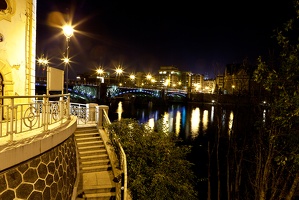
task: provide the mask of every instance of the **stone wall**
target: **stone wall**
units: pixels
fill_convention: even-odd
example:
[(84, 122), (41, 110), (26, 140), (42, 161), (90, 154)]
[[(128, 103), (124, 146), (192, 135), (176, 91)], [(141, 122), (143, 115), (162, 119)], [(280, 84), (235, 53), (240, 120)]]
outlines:
[[(73, 135), (57, 146), (43, 153), (43, 154), (33, 158), (18, 165), (0, 172), (0, 199), (10, 200), (17, 199), (25, 199), (32, 200), (41, 199), (50, 200), (48, 199), (64, 200), (71, 199), (77, 175), (77, 170), (76, 149), (74, 136)], [(5, 160), (0, 161), (5, 163)]]

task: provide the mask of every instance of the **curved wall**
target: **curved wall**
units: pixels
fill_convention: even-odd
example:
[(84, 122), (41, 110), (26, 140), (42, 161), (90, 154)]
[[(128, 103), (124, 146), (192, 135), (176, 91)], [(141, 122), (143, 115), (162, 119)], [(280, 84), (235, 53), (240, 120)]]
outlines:
[[(52, 131), (47, 136), (27, 144), (10, 149), (10, 151), (17, 152), (22, 155), (15, 155), (17, 158), (12, 158), (13, 154), (10, 152), (1, 152), (0, 157), (2, 157), (0, 165), (4, 163), (10, 163), (10, 159), (15, 161), (11, 163), (19, 162), (10, 168), (6, 168), (0, 172), (0, 199), (10, 200), (19, 199), (26, 199), (30, 200), (39, 199), (72, 199), (73, 191), (74, 190), (77, 178), (77, 165), (76, 146), (74, 136), (73, 134), (76, 128), (76, 120), (74, 119), (66, 126)], [(20, 153), (26, 149), (31, 151), (31, 153), (27, 152)], [(28, 153), (31, 155), (28, 158)]]

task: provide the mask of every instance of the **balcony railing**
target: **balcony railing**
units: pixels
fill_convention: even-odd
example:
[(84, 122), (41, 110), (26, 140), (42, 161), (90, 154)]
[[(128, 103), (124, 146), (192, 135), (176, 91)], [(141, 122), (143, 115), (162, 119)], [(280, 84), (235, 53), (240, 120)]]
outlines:
[(70, 119), (69, 109), (70, 107), (70, 99), (69, 95), (38, 95), (36, 96), (0, 96), (0, 102), (4, 102), (0, 106), (0, 138), (6, 137), (8, 141), (12, 141), (16, 139), (19, 135), (28, 134), (27, 137), (31, 134), (36, 134), (42, 132), (48, 131), (51, 126), (57, 126), (61, 125)]

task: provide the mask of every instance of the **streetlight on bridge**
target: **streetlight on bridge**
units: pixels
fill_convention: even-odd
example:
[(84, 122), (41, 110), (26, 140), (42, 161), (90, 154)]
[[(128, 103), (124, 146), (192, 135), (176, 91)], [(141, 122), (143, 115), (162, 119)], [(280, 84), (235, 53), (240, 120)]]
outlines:
[(130, 76), (129, 77), (132, 82), (133, 86), (135, 86), (135, 82), (136, 76), (134, 74), (130, 74)]
[(37, 61), (40, 67), (41, 65), (42, 67), (42, 76), (44, 76), (44, 72), (46, 69), (49, 63), (48, 59), (44, 57), (44, 55), (41, 56), (41, 57), (37, 59)]
[(96, 70), (96, 71), (99, 76), (97, 76), (97, 79), (99, 79), (103, 78), (103, 81), (102, 79), (101, 83), (104, 82), (104, 78), (103, 77), (101, 77), (104, 73), (104, 71), (101, 67)]
[[(120, 79), (121, 73), (122, 75), (124, 71), (123, 70), (120, 66), (116, 68), (115, 71), (116, 74), (118, 78), (118, 82), (120, 82)], [(120, 84), (122, 83), (118, 83)]]
[(66, 38), (66, 51), (65, 55), (63, 59), (64, 65), (65, 63), (66, 73), (66, 93), (68, 93), (68, 81), (69, 83), (68, 76), (68, 70), (70, 62), (69, 55), (69, 42), (71, 37), (73, 36), (74, 30), (72, 26), (68, 24), (64, 25), (62, 29), (63, 29), (63, 32)]

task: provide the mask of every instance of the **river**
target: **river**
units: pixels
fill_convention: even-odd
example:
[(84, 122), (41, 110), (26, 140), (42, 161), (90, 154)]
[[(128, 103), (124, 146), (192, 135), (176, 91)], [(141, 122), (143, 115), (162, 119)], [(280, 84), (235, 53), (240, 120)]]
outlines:
[[(111, 121), (119, 120), (123, 118), (132, 118), (137, 120), (141, 123), (148, 123), (149, 127), (154, 127), (157, 120), (162, 119), (165, 124), (167, 125), (170, 133), (174, 134), (188, 144), (192, 145), (192, 152), (189, 160), (195, 164), (193, 169), (198, 178), (202, 180), (197, 187), (202, 200), (206, 198), (207, 191), (208, 149), (211, 140), (215, 140), (217, 134), (225, 141), (229, 138), (231, 134), (247, 135), (251, 134), (254, 128), (254, 124), (258, 118), (265, 120), (265, 109), (257, 112), (254, 107), (246, 106), (241, 107), (236, 105), (226, 106), (207, 104), (192, 103), (180, 104), (171, 104), (167, 106), (155, 106), (151, 104), (143, 106), (136, 106), (130, 102), (122, 101), (114, 101), (109, 106), (109, 117)], [(228, 148), (224, 145), (220, 147), (220, 154), (223, 153), (222, 157), (224, 164), (226, 157), (224, 151)], [(227, 167), (223, 164), (223, 169)], [(261, 113), (257, 115), (256, 113)]]
[(234, 119), (234, 109), (227, 106), (226, 108), (222, 108), (222, 112), (221, 116), (216, 115), (216, 109), (215, 105), (211, 104), (171, 104), (167, 106), (158, 106), (156, 107), (152, 105), (140, 106), (135, 106), (131, 103), (126, 101), (114, 101), (109, 106), (109, 117), (111, 121), (118, 120), (122, 118), (132, 118), (137, 120), (141, 123), (147, 123), (150, 127), (154, 127), (157, 120), (162, 119), (168, 127), (169, 132), (173, 133), (179, 137), (186, 141), (190, 141), (196, 139), (200, 135), (202, 135), (206, 133), (210, 127), (217, 124), (219, 116), (222, 122), (223, 132), (229, 133), (232, 127)]

